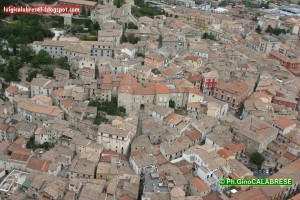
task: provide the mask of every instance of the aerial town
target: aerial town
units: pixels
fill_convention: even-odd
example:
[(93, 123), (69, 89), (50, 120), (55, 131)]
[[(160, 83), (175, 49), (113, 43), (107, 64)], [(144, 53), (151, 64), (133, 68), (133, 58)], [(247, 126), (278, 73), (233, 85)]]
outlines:
[[(0, 9), (9, 5), (34, 6), (38, 5), (81, 6), (80, 14), (22, 15), (0, 13), (0, 199), (23, 200), (300, 200), (300, 123), (299, 119), (300, 71), (300, 0), (105, 0), (0, 0)], [(219, 184), (221, 179), (266, 179), (293, 179), (292, 186), (226, 186)]]

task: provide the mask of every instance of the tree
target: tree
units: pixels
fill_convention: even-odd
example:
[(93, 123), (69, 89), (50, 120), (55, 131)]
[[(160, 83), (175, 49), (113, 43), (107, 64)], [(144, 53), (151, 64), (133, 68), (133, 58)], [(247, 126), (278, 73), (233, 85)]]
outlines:
[(123, 34), (122, 34), (120, 43), (124, 43), (128, 42), (128, 41), (127, 37)]
[(82, 6), (81, 13), (80, 15), (82, 16), (86, 16), (87, 15), (86, 10), (84, 6)]
[(34, 57), (32, 60), (32, 65), (35, 67), (39, 67), (40, 64), (48, 64), (52, 63), (53, 59), (52, 58), (49, 54), (49, 53), (44, 50), (40, 50), (38, 54), (35, 56)]
[(91, 15), (91, 11), (92, 10), (88, 9), (87, 14), (87, 16), (90, 16)]
[(17, 45), (15, 41), (12, 43), (13, 53), (15, 57), (17, 54)]
[(100, 26), (98, 22), (96, 22), (92, 25), (94, 26), (94, 30), (96, 31), (100, 30)]
[(162, 47), (163, 39), (162, 35), (159, 35), (159, 40), (158, 38), (159, 46), (158, 44), (159, 48)]
[(129, 22), (128, 25), (128, 29), (138, 29), (138, 26), (133, 23), (134, 22)]
[(38, 74), (37, 70), (33, 70), (35, 71), (31, 71), (28, 75), (26, 79), (26, 81), (31, 82), (33, 78), (36, 78), (37, 72)]
[(178, 18), (178, 14), (177, 16), (176, 14), (174, 18)]
[(272, 26), (269, 25), (266, 30), (265, 32), (268, 33), (272, 33), (273, 31), (273, 30)]
[(250, 157), (250, 162), (258, 166), (259, 167), (261, 167), (263, 163), (265, 160), (265, 159), (262, 154), (256, 151), (257, 152), (252, 153)]
[(69, 66), (67, 59), (65, 57), (61, 57), (56, 60), (56, 64), (58, 65), (63, 69), (70, 70), (70, 64)]
[(255, 30), (256, 32), (260, 34), (262, 30), (261, 26), (259, 25), (258, 25)]
[(27, 45), (22, 45), (20, 48), (19, 56), (20, 56), (22, 62), (29, 62), (31, 59), (33, 54), (32, 49), (26, 46)]
[(171, 108), (175, 108), (175, 101), (173, 101), (172, 98), (169, 102), (169, 107)]
[(17, 74), (18, 68), (19, 70), (22, 66), (22, 64), (19, 58), (15, 57), (11, 57), (9, 60), (8, 64), (6, 66), (4, 76), (5, 81), (11, 82), (9, 81), (14, 81), (18, 80)]
[(208, 33), (206, 32), (202, 35), (202, 39), (207, 39), (208, 37)]

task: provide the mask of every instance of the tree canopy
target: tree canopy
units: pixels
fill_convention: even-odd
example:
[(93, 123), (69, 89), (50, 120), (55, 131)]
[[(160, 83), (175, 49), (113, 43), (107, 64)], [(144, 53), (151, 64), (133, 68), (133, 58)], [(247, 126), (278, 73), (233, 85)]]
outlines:
[(257, 152), (252, 153), (250, 157), (250, 162), (258, 166), (259, 167), (261, 167), (263, 163), (265, 160), (265, 159), (262, 154), (256, 151)]
[(51, 64), (53, 61), (52, 57), (49, 54), (49, 53), (44, 50), (40, 50), (38, 54), (37, 54), (33, 57), (32, 62), (33, 67), (39, 67), (41, 65), (47, 64)]

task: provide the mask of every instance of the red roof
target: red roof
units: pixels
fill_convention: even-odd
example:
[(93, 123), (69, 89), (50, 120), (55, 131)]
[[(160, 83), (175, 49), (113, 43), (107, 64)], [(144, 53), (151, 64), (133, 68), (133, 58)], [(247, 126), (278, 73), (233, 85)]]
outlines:
[(161, 84), (157, 84), (155, 85), (156, 91), (156, 93), (159, 94), (169, 94), (170, 93), (169, 90), (166, 85)]
[(0, 130), (6, 132), (10, 127), (10, 125), (2, 123), (0, 125)]
[(201, 138), (201, 133), (199, 131), (195, 130), (192, 131), (188, 133), (187, 132), (187, 137), (188, 137), (193, 141), (194, 141)]
[(297, 159), (297, 156), (289, 152), (287, 152), (283, 155), (290, 160), (291, 160), (293, 161)]
[(31, 150), (30, 149), (22, 148), (15, 148), (12, 152), (11, 159), (15, 160), (24, 161), (24, 162), (28, 160), (31, 154)]
[(234, 155), (235, 154), (231, 151), (227, 149), (220, 149), (222, 150), (218, 150), (217, 153), (222, 157), (226, 159), (229, 157)]
[(31, 158), (28, 162), (26, 167), (31, 169), (43, 172), (48, 172), (48, 171), (50, 164), (49, 162), (43, 161), (36, 158)]
[(244, 143), (236, 144), (229, 143), (225, 143), (224, 146), (226, 148), (234, 153), (240, 152), (245, 149), (246, 149), (246, 145)]
[(190, 183), (196, 188), (200, 191), (203, 192), (210, 190), (210, 187), (206, 184), (199, 178), (197, 177), (193, 177), (195, 178), (191, 179)]
[(278, 119), (274, 121), (273, 120), (273, 124), (282, 129), (284, 129), (296, 124), (296, 122), (287, 117), (283, 117)]
[(135, 199), (127, 195), (123, 196), (119, 199), (122, 200), (135, 200)]
[(61, 105), (65, 106), (63, 107), (68, 107), (72, 105), (74, 102), (74, 100), (72, 99), (66, 99), (61, 101)]
[(18, 88), (10, 85), (10, 86), (5, 89), (5, 91), (11, 94), (18, 94), (18, 90), (19, 92)]

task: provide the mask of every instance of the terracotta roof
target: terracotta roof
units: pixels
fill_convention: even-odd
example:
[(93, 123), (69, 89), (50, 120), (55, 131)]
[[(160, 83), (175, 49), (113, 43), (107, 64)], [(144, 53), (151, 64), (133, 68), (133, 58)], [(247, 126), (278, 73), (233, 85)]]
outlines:
[(234, 155), (235, 154), (231, 151), (227, 149), (222, 149), (217, 151), (218, 155), (219, 155), (225, 159), (227, 159), (229, 157)]
[(140, 95), (155, 95), (155, 90), (152, 88), (146, 88), (137, 87), (133, 88), (133, 94)]
[(135, 199), (127, 195), (125, 195), (121, 197), (120, 200), (135, 200)]
[(10, 127), (10, 125), (2, 123), (0, 123), (0, 130), (6, 132)]
[(29, 149), (21, 148), (17, 148), (13, 150), (11, 157), (11, 159), (15, 160), (22, 161), (26, 162), (29, 158), (31, 154), (31, 150)]
[(210, 187), (206, 184), (199, 178), (197, 177), (193, 177), (195, 178), (191, 179), (190, 183), (198, 190), (202, 192), (209, 191), (210, 189)]
[(188, 137), (193, 141), (194, 141), (201, 138), (202, 135), (201, 134), (198, 130), (192, 130), (194, 131), (189, 131), (191, 132), (187, 133), (187, 137)]
[(63, 88), (60, 88), (56, 90), (53, 90), (53, 94), (58, 95), (56, 96), (61, 96), (64, 90)]
[(157, 84), (155, 85), (156, 91), (156, 93), (159, 94), (169, 94), (170, 93), (169, 90), (166, 85), (161, 84)]
[(186, 60), (190, 60), (194, 62), (198, 61), (200, 58), (196, 56), (192, 56), (194, 55), (190, 56), (187, 56), (183, 59)]
[(248, 86), (245, 82), (240, 81), (237, 81), (233, 82), (220, 82), (215, 85), (215, 87), (221, 90), (227, 91), (231, 93), (240, 94), (241, 94), (247, 91), (249, 87)]
[(293, 125), (296, 124), (295, 121), (294, 121), (287, 117), (283, 117), (278, 119), (274, 121), (273, 120), (273, 124), (282, 129), (288, 128), (288, 127)]
[(240, 152), (245, 149), (246, 149), (246, 145), (244, 143), (236, 144), (229, 143), (225, 143), (224, 146), (226, 148), (232, 152), (235, 153)]
[(74, 100), (72, 99), (64, 99), (66, 100), (62, 100), (60, 104), (65, 107), (67, 108), (67, 107), (71, 106), (74, 102)]
[(45, 161), (40, 160), (36, 158), (30, 158), (30, 160), (28, 162), (26, 167), (31, 169), (43, 172), (48, 172), (48, 170), (50, 165), (51, 164)]
[(191, 82), (201, 81), (202, 79), (203, 78), (199, 75), (190, 75), (187, 80)]
[(284, 157), (288, 158), (289, 160), (293, 160), (293, 161), (297, 159), (297, 156), (289, 152), (286, 152), (284, 155)]
[(18, 88), (10, 85), (10, 86), (5, 89), (5, 91), (6, 91), (11, 94), (18, 94), (19, 91)]

